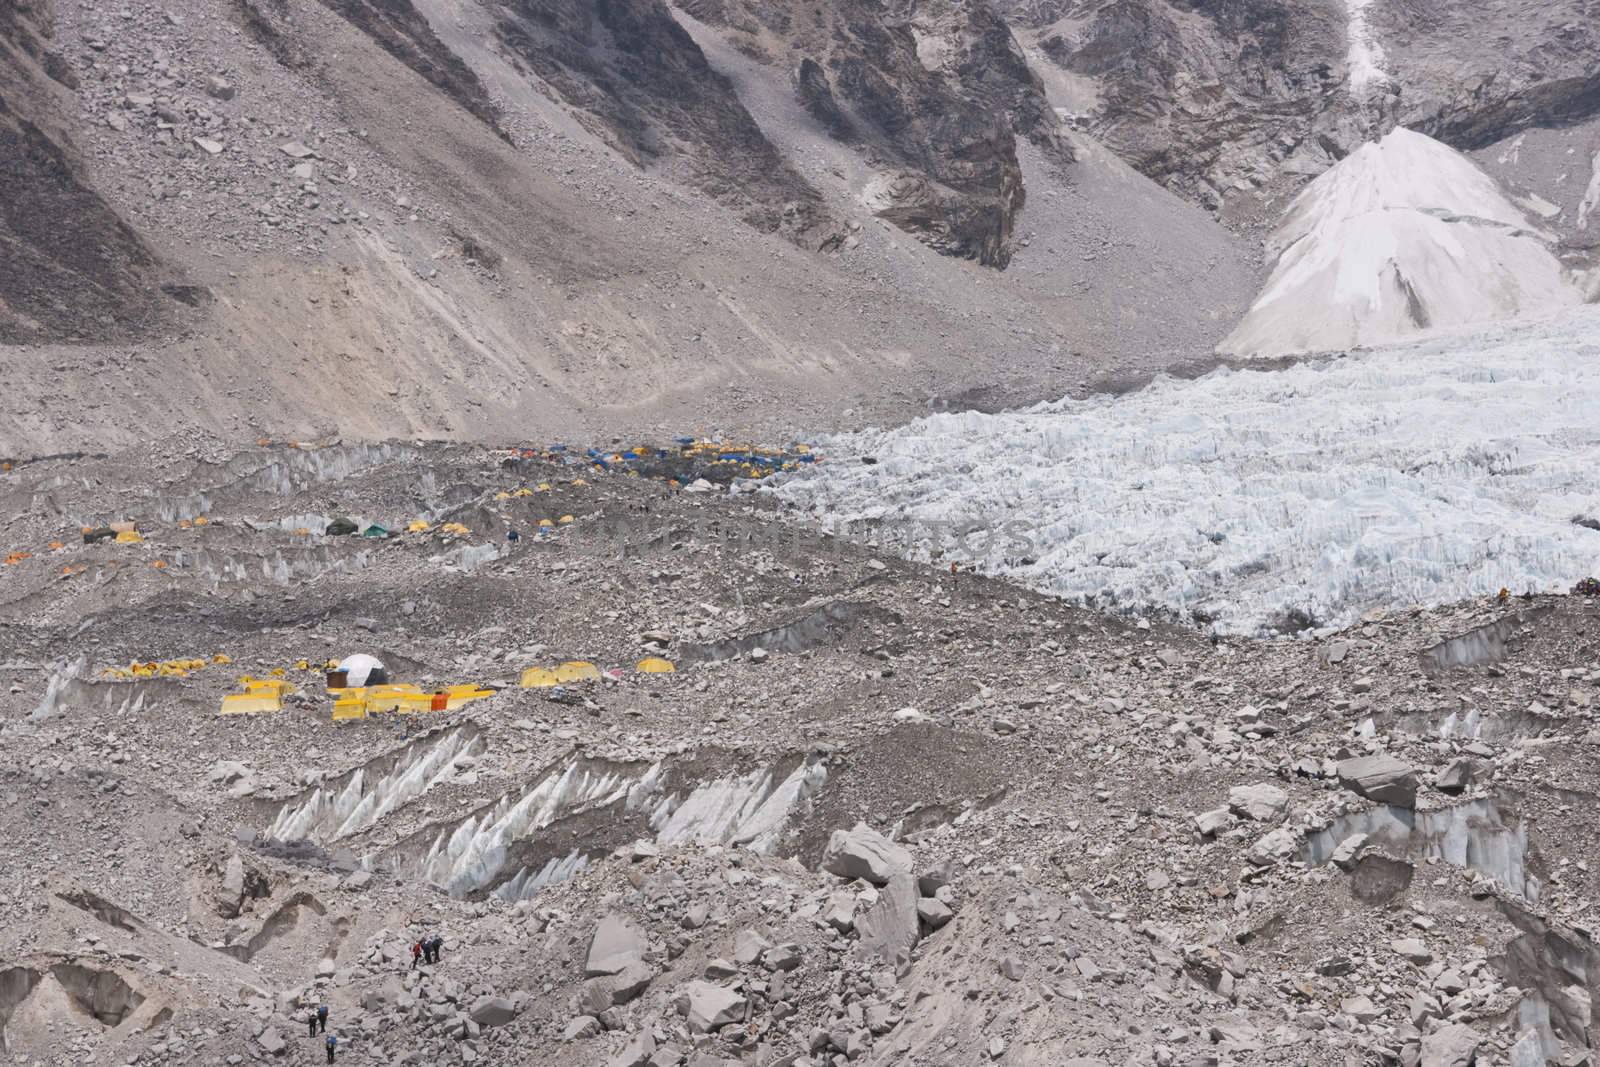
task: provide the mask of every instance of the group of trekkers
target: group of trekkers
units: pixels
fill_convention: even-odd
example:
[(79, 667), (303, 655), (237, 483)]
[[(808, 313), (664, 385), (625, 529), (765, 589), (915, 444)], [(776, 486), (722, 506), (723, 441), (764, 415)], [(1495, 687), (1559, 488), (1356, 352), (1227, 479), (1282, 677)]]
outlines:
[(436, 964), (440, 962), (440, 954), (442, 950), (443, 938), (435, 934), (421, 939), (414, 943), (412, 947), (412, 970), (416, 968), (419, 963), (430, 964)]
[[(328, 1063), (334, 1063), (338, 1044), (337, 1035), (327, 1033), (326, 1026), (330, 1010), (326, 1004), (320, 1004), (308, 1014), (308, 1032), (311, 1037), (323, 1036)], [(417, 940), (412, 946), (412, 970), (420, 963), (435, 964), (440, 962), (444, 938), (435, 934)]]

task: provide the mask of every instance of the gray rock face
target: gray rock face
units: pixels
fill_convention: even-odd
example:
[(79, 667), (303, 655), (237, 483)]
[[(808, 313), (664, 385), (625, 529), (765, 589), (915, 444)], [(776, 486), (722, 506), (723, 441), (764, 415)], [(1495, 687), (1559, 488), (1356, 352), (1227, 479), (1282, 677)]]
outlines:
[(689, 983), (680, 991), (674, 1001), (675, 1007), (693, 1033), (710, 1033), (728, 1024), (743, 1021), (748, 1003), (745, 998), (734, 990), (709, 982), (697, 980)]
[(1473, 1067), (1482, 1038), (1472, 1027), (1462, 1024), (1449, 1024), (1423, 1037), (1421, 1052), (1421, 1067)]
[(876, 885), (885, 885), (897, 874), (909, 875), (912, 869), (911, 852), (860, 822), (852, 830), (834, 830), (823, 855), (822, 865), (825, 870), (844, 878), (865, 880)]
[(918, 914), (919, 897), (914, 879), (908, 870), (897, 875), (880, 890), (877, 902), (855, 921), (862, 951), (876, 955), (891, 963), (908, 957), (919, 937)]
[(596, 925), (585, 964), (585, 977), (593, 977), (618, 974), (633, 965), (642, 964), (646, 945), (643, 933), (621, 916), (609, 914)]
[(1338, 778), (1342, 786), (1373, 801), (1405, 808), (1414, 807), (1419, 782), (1415, 769), (1402, 761), (1386, 754), (1343, 760), (1338, 766)]
[(484, 996), (474, 1002), (469, 1012), (469, 1018), (480, 1026), (489, 1027), (505, 1025), (515, 1019), (518, 1013), (514, 1004), (509, 998), (501, 996)]

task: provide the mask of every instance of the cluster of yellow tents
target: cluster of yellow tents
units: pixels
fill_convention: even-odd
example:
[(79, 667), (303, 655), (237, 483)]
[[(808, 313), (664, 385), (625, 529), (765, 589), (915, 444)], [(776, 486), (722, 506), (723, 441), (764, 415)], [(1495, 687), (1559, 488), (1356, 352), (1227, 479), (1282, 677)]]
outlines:
[(108, 679), (123, 680), (162, 677), (184, 677), (213, 665), (227, 665), (233, 661), (226, 654), (217, 653), (208, 658), (196, 657), (132, 663), (125, 667), (106, 667), (100, 673)]
[[(553, 668), (531, 667), (523, 671), (520, 680), (521, 688), (546, 688), (598, 680), (602, 677), (602, 672), (594, 663), (586, 661), (567, 661)], [(658, 657), (648, 657), (635, 664), (635, 673), (646, 674), (675, 673), (675, 666), (671, 661)], [(612, 671), (612, 675), (620, 675), (622, 671)]]
[(333, 722), (364, 718), (370, 715), (385, 713), (411, 714), (454, 710), (470, 702), (493, 696), (498, 691), (473, 683), (446, 686), (438, 691), (425, 691), (412, 684), (391, 684), (328, 690), (336, 697), (332, 715)]

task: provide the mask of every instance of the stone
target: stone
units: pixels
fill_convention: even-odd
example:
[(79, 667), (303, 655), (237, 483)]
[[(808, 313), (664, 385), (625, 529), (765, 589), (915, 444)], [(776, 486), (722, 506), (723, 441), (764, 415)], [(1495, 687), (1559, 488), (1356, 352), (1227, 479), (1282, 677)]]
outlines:
[(224, 146), (221, 142), (208, 138), (198, 136), (193, 138), (194, 144), (209, 155), (218, 155), (224, 150)]
[(299, 141), (290, 141), (279, 146), (280, 151), (291, 158), (298, 160), (313, 157), (316, 153), (310, 148)]
[(1380, 1017), (1381, 1013), (1372, 1000), (1365, 996), (1357, 995), (1344, 998), (1340, 1003), (1340, 1008), (1343, 1013), (1351, 1016), (1361, 1023), (1370, 1023)]
[(642, 963), (646, 945), (643, 933), (623, 917), (613, 913), (605, 916), (597, 923), (591, 940), (585, 966), (585, 978), (618, 974), (633, 965)]
[(593, 977), (585, 981), (576, 998), (576, 1010), (582, 1014), (598, 1016), (612, 1007), (627, 1003), (635, 998), (646, 989), (655, 976), (655, 972), (642, 962), (630, 964), (616, 974)]
[(658, 1048), (652, 1031), (647, 1028), (629, 1040), (622, 1050), (609, 1060), (606, 1067), (647, 1067)]
[(1247, 856), (1250, 862), (1258, 866), (1270, 866), (1290, 858), (1294, 853), (1298, 844), (1297, 834), (1285, 827), (1281, 827), (1268, 833), (1254, 843)]
[(705, 978), (716, 980), (736, 977), (740, 972), (738, 966), (726, 959), (714, 958), (707, 962), (704, 971)]
[(918, 892), (925, 897), (933, 897), (944, 887), (953, 883), (958, 873), (958, 869), (954, 860), (947, 858), (918, 877)]
[(480, 997), (473, 1004), (468, 1014), (470, 1020), (482, 1027), (504, 1026), (514, 1020), (518, 1014), (515, 1004), (507, 997), (494, 995)]
[(1471, 1067), (1476, 1061), (1477, 1052), (1482, 1040), (1478, 1032), (1468, 1025), (1456, 1023), (1444, 1026), (1421, 1038), (1421, 1067)]
[(218, 890), (217, 912), (224, 918), (238, 917), (242, 909), (245, 890), (245, 871), (243, 861), (239, 854), (234, 853), (227, 862)]
[(346, 890), (354, 892), (362, 891), (372, 882), (373, 876), (372, 872), (368, 870), (358, 870), (345, 878), (342, 884)]
[(1431, 952), (1420, 939), (1407, 938), (1393, 941), (1390, 946), (1392, 950), (1414, 964), (1422, 966), (1432, 962), (1433, 956)]
[(212, 75), (205, 78), (205, 90), (208, 95), (216, 99), (225, 101), (233, 99), (237, 93), (234, 86), (224, 78)]
[(1436, 788), (1449, 795), (1457, 795), (1463, 792), (1473, 784), (1477, 771), (1477, 761), (1467, 757), (1459, 757), (1446, 766), (1437, 776), (1435, 784)]
[(598, 1019), (590, 1016), (578, 1016), (569, 1021), (563, 1029), (562, 1034), (562, 1040), (568, 1042), (586, 1039), (596, 1036), (601, 1033), (603, 1029)]
[(918, 914), (919, 899), (914, 879), (908, 869), (898, 874), (880, 890), (877, 901), (856, 919), (856, 930), (862, 950), (892, 963), (908, 958), (919, 937)]
[(1460, 971), (1452, 968), (1442, 972), (1433, 980), (1433, 988), (1447, 996), (1453, 996), (1468, 989), (1468, 983)]
[(923, 897), (917, 903), (917, 913), (919, 920), (931, 930), (938, 930), (950, 922), (954, 913), (947, 905), (935, 898), (929, 897)]
[(279, 1056), (284, 1054), (288, 1044), (275, 1028), (269, 1027), (259, 1034), (257, 1040), (263, 1051), (272, 1056)]
[(1356, 833), (1344, 838), (1335, 849), (1330, 858), (1331, 862), (1340, 869), (1348, 871), (1354, 868), (1369, 839), (1368, 835), (1364, 833)]
[(911, 853), (902, 846), (889, 840), (863, 823), (858, 823), (851, 831), (836, 830), (831, 836), (822, 858), (823, 869), (843, 878), (865, 880), (876, 885), (886, 885), (897, 873), (909, 876), (912, 869)]
[(748, 965), (756, 963), (771, 946), (771, 942), (755, 930), (742, 929), (735, 936), (734, 960), (739, 964)]
[(709, 1033), (729, 1024), (744, 1021), (748, 1001), (741, 995), (732, 989), (706, 981), (697, 980), (687, 983), (674, 999), (674, 1005), (679, 1014), (683, 1015), (691, 1033)]
[(1258, 783), (1253, 785), (1235, 786), (1229, 790), (1228, 807), (1233, 814), (1256, 821), (1267, 822), (1276, 822), (1286, 814), (1289, 803), (1288, 794), (1281, 788), (1269, 783)]
[(788, 943), (767, 950), (761, 958), (762, 965), (769, 971), (791, 971), (799, 967), (802, 960), (802, 950), (798, 944)]
[(1025, 966), (1013, 956), (1007, 955), (1002, 958), (999, 963), (999, 970), (1002, 976), (1012, 981), (1020, 981), (1026, 970)]
[(847, 934), (853, 930), (855, 923), (854, 916), (856, 905), (856, 895), (847, 891), (841, 890), (832, 894), (822, 916), (824, 922), (838, 932)]
[(1385, 753), (1340, 761), (1337, 772), (1340, 783), (1343, 787), (1376, 802), (1406, 808), (1414, 808), (1418, 784), (1417, 772), (1408, 764)]
[(1237, 818), (1228, 808), (1219, 808), (1196, 816), (1194, 820), (1196, 829), (1202, 836), (1212, 837), (1229, 829), (1236, 824)]

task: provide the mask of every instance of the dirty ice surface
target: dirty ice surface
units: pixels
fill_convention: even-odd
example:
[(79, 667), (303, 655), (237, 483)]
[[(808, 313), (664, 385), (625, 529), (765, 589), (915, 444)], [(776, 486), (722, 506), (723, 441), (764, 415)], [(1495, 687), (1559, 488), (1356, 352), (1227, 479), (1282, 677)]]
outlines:
[(871, 540), (916, 559), (956, 559), (1071, 600), (1129, 613), (1165, 613), (1228, 633), (1254, 635), (1345, 626), (1369, 609), (1441, 604), (1497, 591), (1564, 591), (1585, 574), (1600, 573), (1600, 533), (1572, 520), (1600, 518), (1600, 308), (1582, 307), (1548, 323), (1495, 329), (1279, 370), (1219, 370), (1195, 381), (1160, 380), (1133, 394), (1052, 403), (1009, 414), (938, 414), (899, 428), (835, 437), (824, 445), (831, 461), (769, 489), (839, 534)]
[(1580, 289), (1553, 253), (1554, 238), (1538, 230), (1489, 175), (1461, 153), (1422, 134), (1398, 128), (1378, 142), (1363, 145), (1305, 188), (1294, 200), (1268, 245), (1277, 258), (1267, 283), (1247, 314), (1217, 349), (1224, 354), (1267, 357), (1401, 342), (1437, 331), (1510, 318), (1545, 315), (1581, 301)]

